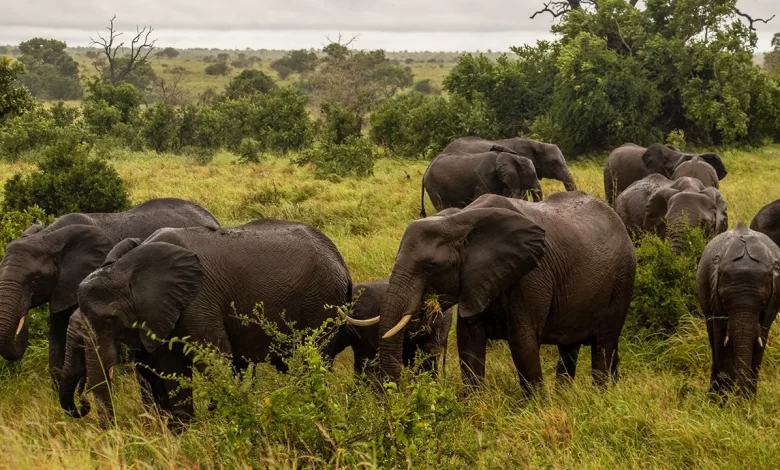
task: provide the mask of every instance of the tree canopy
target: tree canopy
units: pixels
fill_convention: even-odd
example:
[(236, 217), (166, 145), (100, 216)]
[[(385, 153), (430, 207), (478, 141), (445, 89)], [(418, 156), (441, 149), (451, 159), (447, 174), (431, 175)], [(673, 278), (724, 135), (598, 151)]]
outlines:
[(19, 50), (21, 54), (19, 60), (26, 66), (26, 73), (18, 79), (26, 86), (34, 96), (46, 99), (63, 99), (70, 100), (82, 98), (82, 90), (79, 80), (78, 63), (66, 53), (66, 43), (53, 39), (34, 38), (19, 44)]

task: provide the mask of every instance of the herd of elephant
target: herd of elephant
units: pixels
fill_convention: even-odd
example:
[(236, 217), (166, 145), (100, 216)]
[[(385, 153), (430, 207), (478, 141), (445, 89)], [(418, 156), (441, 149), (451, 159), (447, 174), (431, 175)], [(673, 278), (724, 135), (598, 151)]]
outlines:
[[(225, 229), (205, 207), (179, 199), (154, 199), (120, 214), (66, 214), (48, 226), (34, 225), (8, 245), (0, 266), (0, 354), (7, 360), (20, 360), (28, 346), (29, 309), (49, 303), (49, 370), (63, 410), (78, 418), (91, 411), (85, 393), (93, 393), (102, 422), (114, 419), (111, 389), (114, 368), (128, 351), (139, 378), (143, 401), (182, 422), (193, 417), (192, 392), (167, 377), (192, 375), (193, 361), (181, 343), (166, 340), (185, 337), (214, 347), (231, 357), (237, 374), (252, 362), (267, 361), (283, 372), (287, 367), (262, 324), (244, 319), (261, 305), (263, 316), (281, 332), (320, 327), (326, 320), (344, 315), (335, 306), (354, 303), (349, 316), (336, 324), (321, 352), (329, 360), (351, 346), (356, 371), (395, 380), (418, 352), (424, 354), (423, 367), (436, 373), (438, 359), (444, 355), (453, 316), (450, 309), (457, 305), (457, 346), (464, 383), (478, 386), (484, 378), (487, 340), (506, 339), (524, 391), (531, 392), (541, 384), (540, 344), (558, 345), (557, 380), (572, 381), (581, 345), (591, 346), (593, 380), (602, 387), (617, 377), (619, 339), (632, 297), (636, 264), (632, 237), (646, 230), (670, 239), (675, 250), (681, 249), (679, 234), (683, 224), (702, 227), (713, 238), (704, 250), (698, 270), (698, 295), (706, 320), (713, 355), (711, 391), (722, 394), (734, 390), (754, 395), (768, 332), (780, 305), (780, 200), (761, 209), (748, 229), (743, 223), (728, 232), (727, 206), (717, 187), (728, 172), (717, 154), (687, 155), (675, 148), (656, 144), (644, 148), (629, 143), (612, 152), (605, 167), (605, 189), (609, 204), (579, 190), (558, 146), (518, 138), (499, 141), (466, 138), (456, 140), (432, 161), (423, 178), (423, 187), (439, 213), (411, 222), (402, 237), (390, 278), (353, 286), (349, 270), (333, 242), (318, 230), (300, 222), (260, 219)], [(541, 178), (559, 179), (568, 191), (542, 198)], [(435, 293), (439, 307), (431, 309), (427, 297)]]

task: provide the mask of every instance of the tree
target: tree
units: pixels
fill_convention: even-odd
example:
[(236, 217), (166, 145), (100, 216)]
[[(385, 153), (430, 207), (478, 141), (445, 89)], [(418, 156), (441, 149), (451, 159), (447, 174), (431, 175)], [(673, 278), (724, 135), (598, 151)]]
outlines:
[(315, 52), (302, 49), (287, 52), (283, 57), (275, 61), (271, 65), (271, 69), (276, 71), (281, 79), (285, 79), (292, 73), (297, 73), (301, 74), (314, 71), (318, 64), (318, 59)]
[(173, 59), (179, 56), (180, 55), (179, 51), (175, 49), (172, 47), (167, 47), (162, 50), (163, 51), (158, 52), (158, 55), (169, 59)]
[(243, 71), (232, 79), (226, 88), (225, 92), (225, 96), (230, 99), (236, 99), (242, 96), (254, 93), (266, 93), (277, 87), (274, 80), (262, 71), (254, 69), (249, 69)]
[(774, 50), (764, 55), (764, 66), (771, 75), (778, 77), (780, 77), (780, 33), (775, 33), (771, 43)]
[(34, 38), (19, 44), (19, 50), (22, 56), (18, 59), (25, 64), (27, 73), (21, 76), (19, 80), (28, 87), (33, 96), (49, 99), (62, 99), (71, 100), (80, 99), (83, 93), (79, 79), (78, 63), (66, 53), (66, 43), (52, 39)]
[(28, 89), (25, 86), (17, 84), (17, 78), (25, 72), (25, 66), (20, 62), (12, 62), (7, 56), (0, 58), (0, 125), (10, 118), (20, 116), (33, 107), (33, 102)]
[(107, 39), (97, 32), (98, 40), (91, 39), (90, 46), (98, 46), (102, 49), (99, 54), (103, 56), (103, 61), (96, 60), (93, 65), (100, 75), (113, 86), (117, 86), (120, 82), (127, 81), (128, 76), (145, 65), (150, 67), (147, 61), (148, 57), (154, 49), (156, 40), (149, 40), (153, 30), (151, 26), (140, 29), (136, 28), (136, 35), (131, 39), (129, 53), (124, 55), (125, 41), (118, 42), (123, 33), (117, 32), (114, 25), (115, 15), (109, 22)]
[(154, 97), (160, 102), (170, 105), (179, 106), (184, 104), (189, 100), (190, 94), (184, 85), (185, 79), (185, 69), (181, 67), (174, 67), (162, 76), (156, 77), (152, 86), (152, 92)]
[(216, 75), (220, 75), (225, 76), (229, 73), (230, 69), (229, 65), (225, 62), (220, 61), (207, 66), (204, 70), (205, 73), (212, 76)]

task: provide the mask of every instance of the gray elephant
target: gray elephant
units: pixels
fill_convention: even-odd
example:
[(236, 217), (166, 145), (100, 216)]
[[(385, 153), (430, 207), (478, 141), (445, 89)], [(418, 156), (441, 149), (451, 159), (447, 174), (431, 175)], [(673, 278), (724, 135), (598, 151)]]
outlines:
[(718, 190), (711, 187), (707, 188), (697, 178), (683, 177), (673, 181), (660, 174), (654, 174), (634, 183), (618, 196), (615, 209), (630, 235), (637, 236), (642, 231), (652, 232), (663, 238), (670, 238), (673, 249), (678, 253), (682, 249), (681, 228), (686, 225), (692, 227), (701, 227), (710, 237), (728, 230), (728, 216), (726, 202)]
[(467, 153), (482, 153), (493, 150), (508, 151), (531, 159), (536, 170), (538, 179), (554, 179), (562, 182), (567, 191), (577, 190), (574, 179), (567, 165), (565, 158), (557, 145), (521, 138), (514, 138), (492, 141), (474, 137), (466, 137), (455, 140), (444, 149), (442, 153), (462, 152)]
[(219, 228), (219, 223), (209, 211), (198, 205), (184, 200), (167, 198), (150, 200), (128, 211), (117, 213), (69, 214), (59, 218), (47, 227), (36, 225), (29, 228), (21, 237), (8, 245), (0, 267), (0, 355), (8, 360), (19, 360), (27, 348), (28, 325), (24, 318), (29, 309), (49, 303), (49, 368), (56, 385), (64, 357), (66, 332), (70, 316), (77, 307), (77, 291), (79, 283), (89, 274), (100, 266), (113, 246), (125, 238), (134, 237), (145, 238), (160, 228), (202, 226), (212, 228)]
[(525, 199), (530, 191), (535, 201), (541, 200), (542, 191), (533, 162), (529, 159), (513, 153), (498, 151), (488, 151), (476, 154), (457, 152), (441, 153), (431, 162), (422, 179), (420, 217), (426, 217), (424, 202), (426, 190), (437, 211), (449, 208), (463, 208), (483, 194), (497, 194), (509, 197)]
[(719, 179), (718, 174), (714, 167), (701, 156), (697, 155), (683, 155), (678, 162), (671, 177), (672, 181), (684, 177), (689, 177), (698, 179), (706, 187), (713, 187), (719, 190)]
[(768, 204), (759, 210), (751, 222), (749, 229), (760, 232), (768, 236), (772, 241), (780, 246), (780, 199)]
[(402, 239), (380, 314), (380, 366), (390, 379), (396, 380), (401, 372), (405, 326), (419, 311), (423, 297), (428, 293), (436, 293), (446, 300), (458, 304), (457, 336), (462, 375), (467, 384), (477, 384), (484, 378), (486, 346), (488, 338), (507, 339), (514, 363), (519, 373), (521, 384), (527, 392), (534, 389), (542, 382), (540, 344), (558, 344), (560, 353), (559, 378), (574, 377), (578, 352), (582, 344), (591, 346), (593, 375), (597, 384), (605, 385), (610, 375), (617, 378), (618, 342), (631, 299), (636, 263), (632, 243), (615, 211), (598, 199), (580, 192), (555, 193), (542, 202), (534, 203), (492, 195), (483, 196), (463, 210), (453, 215), (417, 220), (408, 226)]
[(724, 233), (713, 239), (704, 250), (698, 267), (697, 278), (698, 299), (704, 314), (712, 353), (711, 392), (723, 396), (733, 391), (748, 397), (755, 395), (758, 377), (770, 329), (780, 307), (780, 248), (764, 234), (751, 230), (741, 222), (735, 229)]
[[(352, 313), (340, 330), (335, 341), (337, 354), (350, 346), (354, 354), (354, 369), (356, 375), (366, 372), (366, 363), (371, 363), (378, 358), (379, 339), (379, 316), (382, 301), (389, 286), (389, 278), (381, 280), (354, 285), (354, 295), (356, 299)], [(437, 361), (446, 354), (448, 336), (452, 321), (451, 304), (440, 302), (442, 312), (434, 313), (432, 318), (425, 318), (425, 312), (419, 312), (413, 324), (406, 328), (403, 340), (403, 361), (406, 366), (412, 365), (418, 351), (426, 356), (421, 368), (437, 375)]]
[[(79, 287), (79, 314), (69, 327), (65, 366), (60, 388), (60, 402), (64, 409), (76, 416), (83, 416), (88, 410), (83, 399), (78, 409), (73, 395), (85, 387), (94, 392), (102, 421), (113, 416), (110, 392), (113, 365), (117, 364), (120, 343), (140, 352), (163, 375), (174, 373), (191, 376), (192, 360), (179, 348), (160, 347), (160, 339), (188, 337), (195, 342), (212, 345), (222, 352), (231, 355), (236, 369), (242, 371), (250, 361), (269, 360), (279, 370), (287, 369), (283, 359), (271, 351), (272, 339), (257, 321), (242, 321), (245, 316), (251, 317), (257, 305), (262, 304), (261, 314), (282, 333), (290, 334), (290, 323), (300, 329), (316, 328), (338, 313), (325, 305), (343, 305), (351, 300), (352, 281), (348, 270), (333, 242), (315, 228), (296, 222), (262, 219), (235, 228), (221, 229), (196, 228), (160, 230), (136, 247), (129, 243), (124, 249), (129, 251), (112, 256), (117, 260), (86, 277)], [(191, 390), (179, 389), (167, 404), (168, 411), (184, 422), (192, 416)], [(324, 346), (324, 356), (331, 358), (335, 355), (333, 343)], [(162, 386), (163, 390), (177, 390), (175, 384)]]
[[(633, 183), (653, 174), (659, 174), (671, 178), (678, 164), (682, 158), (688, 156), (675, 147), (658, 144), (653, 144), (646, 148), (632, 143), (627, 143), (613, 151), (608, 157), (604, 170), (604, 187), (607, 200), (610, 205), (614, 205), (618, 195)], [(727, 176), (727, 170), (720, 157), (714, 153), (699, 154), (700, 159), (712, 166), (716, 172), (719, 181)]]

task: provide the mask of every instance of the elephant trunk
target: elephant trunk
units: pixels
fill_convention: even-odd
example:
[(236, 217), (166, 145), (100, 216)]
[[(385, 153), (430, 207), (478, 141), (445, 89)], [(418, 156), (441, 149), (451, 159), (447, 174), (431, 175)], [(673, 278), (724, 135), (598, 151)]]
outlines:
[(95, 341), (91, 341), (88, 337), (85, 343), (85, 351), (87, 386), (95, 396), (101, 423), (105, 425), (114, 422), (114, 412), (111, 391), (111, 382), (113, 367), (117, 362), (117, 349), (115, 343), (110, 338), (100, 337)]
[(19, 360), (25, 353), (28, 343), (28, 322), (25, 316), (30, 306), (30, 295), (24, 287), (15, 281), (0, 281), (0, 329), (0, 356), (9, 361)]
[[(84, 340), (83, 317), (79, 310), (72, 317), (67, 329), (65, 359), (59, 386), (59, 398), (61, 406), (67, 413), (74, 417), (79, 418), (86, 416), (90, 410), (89, 402), (82, 396), (86, 380), (86, 359), (84, 347)], [(74, 398), (77, 393), (81, 399), (80, 407), (76, 406)]]
[(751, 396), (755, 394), (756, 386), (756, 380), (753, 361), (754, 349), (758, 344), (760, 329), (757, 317), (751, 310), (746, 312), (739, 312), (729, 316), (729, 324), (727, 329), (728, 341), (732, 346), (733, 361), (732, 359), (733, 370), (729, 372), (729, 380), (731, 387), (736, 388), (737, 393), (744, 395)]
[(576, 191), (577, 189), (573, 176), (567, 166), (564, 166), (563, 173), (561, 180), (563, 183), (566, 191)]
[(411, 316), (420, 310), (424, 291), (424, 281), (418, 276), (411, 275), (399, 269), (394, 269), (389, 285), (381, 305), (380, 314), (379, 334), (384, 336), (380, 339), (379, 348), (380, 366), (382, 371), (388, 379), (395, 381), (399, 380), (403, 359), (402, 354), (404, 333), (406, 328), (405, 324)]

